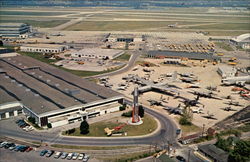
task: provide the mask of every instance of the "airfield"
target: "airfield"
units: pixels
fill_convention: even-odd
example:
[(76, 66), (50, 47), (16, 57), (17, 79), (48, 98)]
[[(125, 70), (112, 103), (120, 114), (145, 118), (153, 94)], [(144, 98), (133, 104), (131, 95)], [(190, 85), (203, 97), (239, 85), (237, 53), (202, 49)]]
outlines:
[[(219, 65), (212, 65), (212, 63), (207, 64), (206, 67), (188, 67), (184, 68), (179, 66), (167, 65), (162, 64), (163, 60), (159, 59), (144, 59), (144, 61), (152, 63), (156, 65), (152, 67), (147, 68), (155, 71), (147, 72), (144, 71), (145, 67), (138, 65), (135, 68), (135, 69), (119, 75), (113, 76), (108, 78), (108, 84), (113, 85), (111, 89), (116, 90), (130, 98), (132, 98), (131, 94), (135, 86), (138, 86), (131, 83), (126, 83), (126, 80), (121, 79), (129, 74), (136, 75), (143, 77), (147, 76), (148, 79), (156, 82), (157, 81), (167, 82), (171, 85), (174, 85), (182, 89), (176, 89), (180, 94), (178, 95), (185, 97), (189, 99), (195, 99), (196, 95), (191, 94), (190, 92), (194, 91), (205, 92), (209, 90), (205, 89), (210, 86), (217, 87), (217, 90), (213, 93), (217, 94), (214, 96), (221, 98), (221, 100), (214, 99), (208, 98), (200, 98), (200, 102), (204, 105), (197, 106), (202, 109), (202, 113), (193, 113), (193, 119), (192, 123), (200, 128), (204, 125), (207, 129), (212, 126), (216, 123), (222, 120), (247, 106), (249, 103), (248, 101), (243, 99), (236, 93), (231, 91), (232, 86), (226, 87), (221, 85), (221, 76), (216, 72)], [(156, 92), (150, 91), (144, 93), (140, 95), (139, 100), (141, 104), (146, 105), (151, 107), (149, 108), (160, 110), (164, 115), (170, 116), (178, 122), (180, 115), (170, 114), (163, 108), (167, 106), (176, 107), (180, 104), (185, 105), (180, 98), (179, 98)], [(162, 75), (175, 72), (173, 71), (177, 71), (179, 73), (192, 73), (199, 78), (197, 84), (201, 88), (187, 88), (192, 84), (180, 82), (180, 80), (176, 81), (172, 81), (170, 77), (162, 77)], [(238, 101), (243, 106), (231, 106), (231, 107), (237, 111), (225, 111), (221, 109), (230, 106), (227, 104), (230, 100), (224, 98), (228, 95), (231, 95), (234, 101)], [(152, 100), (161, 101), (162, 97), (166, 102), (162, 102), (163, 106), (151, 105), (148, 100)], [(127, 89), (119, 89), (121, 83), (127, 85)], [(213, 114), (215, 119), (208, 119), (205, 117), (209, 114)], [(147, 75), (148, 72), (151, 75)]]

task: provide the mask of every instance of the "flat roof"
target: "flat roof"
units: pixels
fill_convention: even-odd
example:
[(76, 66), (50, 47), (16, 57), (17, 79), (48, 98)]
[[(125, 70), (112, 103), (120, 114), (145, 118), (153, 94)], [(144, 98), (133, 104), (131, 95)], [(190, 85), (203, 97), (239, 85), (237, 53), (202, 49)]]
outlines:
[(148, 55), (155, 56), (159, 56), (176, 57), (180, 57), (194, 59), (202, 59), (200, 60), (204, 59), (211, 60), (217, 59), (215, 60), (220, 60), (220, 58), (216, 56), (215, 56), (211, 53), (201, 53), (191, 52), (175, 51), (148, 51)]
[(108, 38), (142, 38), (142, 35), (134, 34), (113, 34), (111, 33)]
[(4, 104), (4, 103), (17, 101), (17, 99), (15, 97), (8, 93), (10, 92), (6, 91), (5, 87), (0, 86), (0, 93), (1, 95), (0, 100), (0, 104)]
[(66, 47), (66, 45), (52, 44), (25, 44), (20, 47), (28, 47), (43, 48), (57, 48)]
[(10, 26), (10, 27), (14, 26), (13, 27), (19, 26), (26, 25), (28, 24), (22, 23), (0, 23), (0, 27)]
[(219, 160), (221, 162), (227, 162), (228, 158), (228, 153), (212, 144), (208, 144), (206, 145), (202, 145), (198, 146), (198, 149), (207, 154), (215, 159)]
[[(5, 88), (12, 93), (16, 95), (20, 99), (23, 104), (29, 108), (38, 115), (48, 112), (56, 110), (62, 110), (62, 109), (78, 105), (82, 105), (114, 97), (121, 96), (121, 94), (110, 89), (101, 86), (87, 80), (74, 75), (47, 64), (41, 62), (30, 57), (20, 55), (20, 56), (9, 57), (0, 59), (2, 68), (1, 79), (0, 85)], [(2, 102), (6, 102), (9, 100), (4, 98)], [(38, 102), (31, 102), (36, 101)]]
[(114, 56), (118, 54), (124, 53), (124, 51), (122, 50), (109, 49), (93, 48), (84, 48), (86, 49), (82, 49), (77, 51), (70, 52), (73, 54), (79, 54), (90, 55), (94, 55), (109, 56)]

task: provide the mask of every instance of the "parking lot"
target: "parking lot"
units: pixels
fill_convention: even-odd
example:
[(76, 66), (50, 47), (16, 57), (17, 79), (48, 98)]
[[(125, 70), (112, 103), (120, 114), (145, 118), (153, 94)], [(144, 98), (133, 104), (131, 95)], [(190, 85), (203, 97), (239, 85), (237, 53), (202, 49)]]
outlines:
[[(18, 162), (37, 161), (35, 162), (43, 161), (45, 160), (49, 162), (60, 161), (65, 161), (74, 160), (86, 162), (89, 161), (90, 156), (86, 154), (82, 153), (75, 153), (61, 152), (54, 150), (40, 149), (33, 147), (25, 145), (21, 145), (17, 143), (14, 143), (10, 141), (0, 141), (0, 158), (1, 156), (0, 162), (5, 162), (12, 161), (10, 162), (20, 161)], [(97, 161), (92, 159), (92, 162)]]

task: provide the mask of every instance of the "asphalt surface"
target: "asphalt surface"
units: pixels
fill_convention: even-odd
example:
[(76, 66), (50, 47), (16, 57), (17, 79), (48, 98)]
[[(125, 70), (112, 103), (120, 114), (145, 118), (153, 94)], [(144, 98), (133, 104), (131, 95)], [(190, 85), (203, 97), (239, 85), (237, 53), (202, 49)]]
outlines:
[[(9, 126), (5, 126), (10, 122), (8, 121), (11, 119), (0, 122), (0, 136), (7, 136), (22, 139), (29, 141), (36, 141), (48, 143), (57, 144), (80, 145), (98, 145), (103, 146), (120, 145), (124, 145), (143, 144), (156, 145), (161, 147), (166, 148), (168, 144), (179, 147), (176, 141), (176, 134), (175, 134), (177, 127), (174, 122), (165, 116), (157, 112), (145, 107), (145, 112), (149, 114), (158, 119), (161, 125), (160, 131), (159, 131), (152, 135), (143, 137), (116, 137), (118, 138), (108, 137), (101, 138), (95, 137), (88, 137), (78, 138), (61, 136), (57, 133), (31, 131), (33, 132), (26, 132), (21, 129), (12, 121), (14, 125), (13, 127)], [(132, 103), (129, 100), (128, 103)]]
[(102, 74), (89, 77), (84, 77), (87, 78), (97, 78), (111, 76), (123, 73), (129, 70), (134, 66), (135, 62), (137, 59), (142, 53), (142, 51), (130, 51), (131, 55), (131, 57), (128, 62), (126, 66), (118, 70), (111, 72)]

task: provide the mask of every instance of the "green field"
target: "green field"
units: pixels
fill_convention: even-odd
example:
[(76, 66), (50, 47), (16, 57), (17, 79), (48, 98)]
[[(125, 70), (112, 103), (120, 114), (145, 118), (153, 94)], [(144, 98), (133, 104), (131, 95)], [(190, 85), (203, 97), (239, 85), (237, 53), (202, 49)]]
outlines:
[[(123, 127), (120, 131), (127, 132), (127, 135), (130, 136), (134, 136), (145, 135), (150, 133), (154, 131), (157, 127), (157, 123), (151, 116), (147, 115), (145, 115), (143, 119), (143, 124), (139, 125), (140, 126), (127, 125)], [(106, 121), (102, 121), (104, 122), (98, 122), (90, 125), (89, 133), (86, 135), (84, 135), (80, 134), (80, 132), (79, 128), (76, 128), (76, 131), (73, 133), (69, 135), (71, 136), (75, 136), (100, 137), (106, 137), (106, 135), (104, 131), (104, 128), (108, 127), (110, 129), (125, 123), (121, 123)], [(128, 120), (130, 119), (128, 118), (127, 118)], [(65, 132), (62, 133), (65, 134)]]
[(114, 59), (112, 60), (121, 61), (128, 61), (130, 59), (131, 55), (132, 54), (125, 53), (121, 55)]

